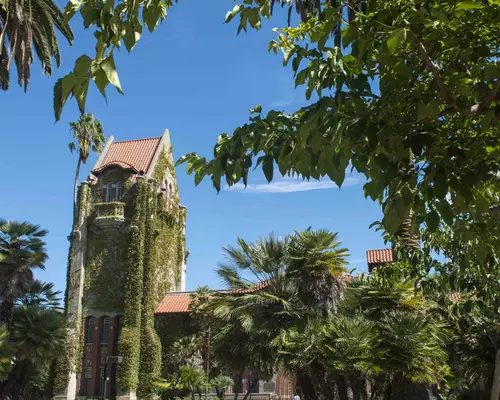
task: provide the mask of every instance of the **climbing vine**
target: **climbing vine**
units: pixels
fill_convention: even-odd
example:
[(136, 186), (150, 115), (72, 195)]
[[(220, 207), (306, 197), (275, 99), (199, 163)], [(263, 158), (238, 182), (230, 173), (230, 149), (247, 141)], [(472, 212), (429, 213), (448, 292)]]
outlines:
[(78, 193), (78, 204), (77, 217), (73, 222), (72, 231), (70, 237), (70, 244), (68, 252), (67, 279), (67, 284), (64, 299), (64, 311), (66, 316), (70, 322), (70, 327), (65, 339), (64, 350), (59, 358), (58, 357), (53, 365), (53, 389), (54, 393), (64, 393), (69, 383), (70, 373), (74, 373), (78, 374), (80, 372), (82, 352), (81, 337), (81, 315), (78, 314), (79, 309), (77, 305), (76, 309), (76, 315), (69, 315), (75, 313), (73, 308), (74, 296), (70, 296), (70, 292), (79, 293), (80, 277), (79, 271), (73, 272), (76, 267), (75, 262), (75, 243), (80, 232), (81, 225), (86, 215), (88, 205), (89, 193), (88, 184), (82, 184)]
[(161, 344), (157, 335), (154, 329), (154, 319), (155, 297), (154, 285), (157, 275), (157, 267), (155, 256), (157, 245), (155, 241), (155, 237), (159, 231), (154, 230), (156, 214), (156, 207), (157, 203), (154, 195), (156, 191), (157, 184), (154, 182), (149, 188), (149, 194), (146, 204), (145, 238), (144, 259), (143, 296), (142, 303), (141, 326), (141, 346), (139, 376), (139, 383), (137, 391), (139, 399), (150, 400), (153, 398), (153, 389), (152, 382), (159, 376), (161, 365)]
[(86, 301), (85, 306), (94, 310), (108, 311), (111, 310), (118, 313), (123, 313), (124, 273), (127, 253), (126, 248), (128, 241), (128, 235), (120, 230), (112, 233), (100, 230), (96, 230), (96, 232), (89, 232), (89, 237), (87, 249), (87, 264), (85, 274), (85, 297)]
[[(124, 357), (117, 370), (117, 395), (137, 392), (139, 399), (149, 400), (153, 398), (153, 382), (161, 374), (162, 358), (161, 342), (155, 330), (154, 319), (154, 308), (167, 292), (178, 287), (185, 253), (184, 232), (185, 210), (180, 206), (171, 154), (171, 149), (164, 148), (160, 154), (150, 182), (143, 177), (127, 178), (123, 171), (111, 170), (99, 177), (99, 184), (93, 185), (90, 196), (86, 193), (80, 202), (80, 210), (86, 210), (85, 219), (79, 218), (87, 227), (85, 278), (83, 283), (84, 293), (84, 306), (89, 316), (94, 311), (124, 313), (124, 325), (121, 331), (117, 354)], [(67, 344), (65, 359), (56, 369), (57, 374), (68, 376), (68, 371), (76, 371), (81, 367), (83, 347), (81, 343), (81, 315), (79, 315), (77, 329)], [(125, 191), (119, 202), (103, 202), (104, 194), (103, 187), (107, 181), (113, 182), (118, 179), (123, 182)], [(68, 271), (68, 290), (74, 290), (81, 284), (79, 276)], [(166, 179), (173, 189), (167, 196), (158, 189)], [(63, 390), (67, 385), (68, 381), (61, 379), (58, 389)], [(71, 309), (70, 296), (68, 296), (66, 309)], [(73, 237), (71, 248), (77, 243)], [(69, 260), (74, 259), (70, 253)]]
[(120, 342), (118, 348), (119, 354), (123, 356), (123, 362), (118, 366), (117, 375), (117, 385), (119, 393), (134, 392), (138, 382), (138, 378), (140, 353), (140, 340), (142, 301), (142, 294), (143, 288), (140, 283), (143, 281), (143, 265), (145, 224), (148, 196), (148, 185), (144, 178), (137, 179), (137, 192), (135, 202), (135, 208), (133, 217), (130, 223), (130, 243), (128, 248), (124, 297), (124, 311), (125, 323), (121, 333)]

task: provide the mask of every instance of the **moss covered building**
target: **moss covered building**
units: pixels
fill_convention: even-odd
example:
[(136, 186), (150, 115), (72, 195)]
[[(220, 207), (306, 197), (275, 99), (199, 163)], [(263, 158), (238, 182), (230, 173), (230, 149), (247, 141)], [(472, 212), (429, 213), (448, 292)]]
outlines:
[(161, 369), (161, 345), (154, 325), (154, 309), (167, 292), (185, 290), (186, 263), (185, 228), (186, 208), (180, 205), (168, 130), (160, 137), (119, 142), (110, 137), (88, 180), (80, 185), (76, 215), (70, 240), (66, 297), (66, 312), (71, 325), (65, 351), (57, 364), (55, 384), (59, 399), (69, 399), (105, 396), (121, 399), (152, 399), (152, 380)]

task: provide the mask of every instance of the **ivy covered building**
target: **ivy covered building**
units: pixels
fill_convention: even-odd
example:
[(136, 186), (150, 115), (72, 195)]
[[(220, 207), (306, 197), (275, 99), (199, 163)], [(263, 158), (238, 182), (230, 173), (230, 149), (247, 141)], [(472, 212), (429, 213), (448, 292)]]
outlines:
[(56, 366), (55, 388), (59, 399), (69, 399), (105, 396), (121, 399), (147, 399), (152, 397), (151, 381), (161, 369), (161, 344), (154, 325), (154, 311), (167, 292), (185, 290), (186, 263), (185, 230), (186, 208), (180, 205), (168, 130), (161, 137), (117, 142), (110, 138), (91, 172), (89, 179), (80, 185), (76, 216), (70, 240), (66, 297), (66, 311), (71, 324), (66, 349)]

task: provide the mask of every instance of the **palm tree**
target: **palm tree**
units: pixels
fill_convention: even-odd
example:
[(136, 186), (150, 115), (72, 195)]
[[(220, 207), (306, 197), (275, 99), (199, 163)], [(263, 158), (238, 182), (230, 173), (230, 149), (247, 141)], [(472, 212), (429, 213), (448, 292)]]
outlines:
[(68, 24), (64, 23), (62, 13), (54, 0), (6, 0), (0, 4), (0, 89), (5, 90), (9, 89), (10, 77), (10, 68), (13, 61), (16, 65), (19, 85), (24, 85), (25, 92), (30, 81), (30, 70), (35, 54), (41, 62), (44, 73), (50, 77), (52, 70), (52, 57), (59, 68), (61, 60), (55, 27), (71, 44), (74, 38), (73, 33)]
[(48, 231), (40, 229), (39, 225), (34, 225), (27, 222), (21, 222), (0, 220), (0, 297), (2, 301), (0, 308), (0, 321), (10, 324), (15, 303), (18, 298), (23, 296), (31, 287), (33, 283), (33, 268), (39, 268), (44, 269), (44, 263), (48, 257), (46, 252), (45, 243), (42, 239)]
[(66, 326), (63, 314), (51, 308), (36, 306), (22, 306), (15, 308), (9, 340), (15, 347), (14, 365), (6, 381), (0, 383), (0, 398), (19, 398), (19, 393), (26, 385), (30, 378), (36, 374), (43, 364), (50, 360), (54, 360), (63, 347), (66, 336)]
[(18, 306), (31, 307), (35, 306), (40, 307), (53, 309), (57, 311), (62, 311), (60, 304), (61, 298), (58, 296), (62, 293), (59, 291), (54, 291), (54, 284), (52, 283), (42, 282), (38, 280), (34, 280), (28, 290), (24, 293), (22, 297), (18, 298), (17, 303)]
[(98, 153), (102, 152), (105, 141), (104, 129), (101, 123), (95, 119), (94, 115), (90, 113), (86, 113), (81, 115), (77, 122), (70, 122), (70, 132), (72, 135), (74, 140), (68, 144), (71, 152), (78, 151), (78, 159), (74, 183), (73, 193), (74, 209), (74, 220), (76, 219), (77, 209), (77, 187), (81, 163), (86, 163), (91, 151)]
[(230, 376), (219, 375), (215, 377), (210, 381), (211, 385), (215, 386), (217, 391), (217, 395), (219, 399), (224, 400), (225, 400), (225, 397), (227, 389), (232, 386), (233, 382), (233, 380)]
[(203, 370), (199, 368), (181, 367), (180, 370), (179, 381), (178, 385), (188, 390), (191, 394), (193, 400), (195, 399), (195, 395), (197, 392), (201, 399), (201, 389), (207, 385), (207, 381), (205, 376)]
[(343, 290), (345, 281), (344, 274), (348, 271), (344, 268), (347, 264), (348, 250), (340, 247), (341, 243), (337, 238), (337, 233), (333, 233), (327, 230), (318, 230), (314, 231), (310, 229), (291, 235), (287, 249), (289, 259), (287, 273), (290, 277), (294, 279), (299, 290), (299, 295), (303, 303), (311, 309), (320, 309), (325, 314), (335, 309), (335, 304)]

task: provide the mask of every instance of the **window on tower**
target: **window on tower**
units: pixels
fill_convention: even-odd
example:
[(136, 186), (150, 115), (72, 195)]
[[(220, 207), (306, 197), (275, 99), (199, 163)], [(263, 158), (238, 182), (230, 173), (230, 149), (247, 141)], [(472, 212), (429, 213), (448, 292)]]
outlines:
[(112, 183), (108, 183), (106, 187), (106, 202), (111, 202), (113, 199), (113, 185)]
[(110, 319), (109, 317), (105, 317), (103, 321), (103, 325), (102, 338), (101, 343), (107, 344), (109, 340), (109, 333), (110, 323)]
[(121, 182), (117, 182), (116, 187), (116, 194), (115, 199), (116, 201), (120, 201), (123, 191), (123, 183)]
[(86, 340), (87, 343), (92, 343), (93, 341), (93, 335), (95, 324), (95, 319), (93, 318), (89, 318), (87, 323)]

